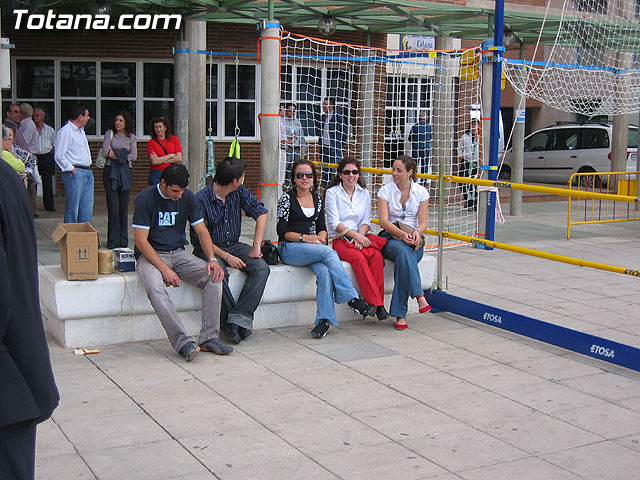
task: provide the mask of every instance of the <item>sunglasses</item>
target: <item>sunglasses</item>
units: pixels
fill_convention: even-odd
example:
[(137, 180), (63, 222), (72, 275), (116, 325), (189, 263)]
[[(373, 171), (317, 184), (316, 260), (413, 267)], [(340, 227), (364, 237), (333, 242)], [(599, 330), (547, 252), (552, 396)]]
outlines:
[(346, 170), (342, 170), (342, 174), (345, 175), (351, 175), (349, 174), (356, 176), (354, 175), (359, 175), (360, 171), (356, 169), (354, 170), (348, 170), (344, 169)]
[(297, 172), (295, 176), (297, 179), (301, 179), (305, 177), (310, 179), (313, 178), (313, 173), (311, 172)]

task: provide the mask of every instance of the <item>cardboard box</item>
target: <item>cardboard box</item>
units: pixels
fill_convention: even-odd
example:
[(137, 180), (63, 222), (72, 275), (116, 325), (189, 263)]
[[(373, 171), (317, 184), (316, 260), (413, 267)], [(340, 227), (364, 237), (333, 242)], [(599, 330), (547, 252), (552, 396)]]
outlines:
[(136, 270), (136, 263), (134, 253), (134, 251), (129, 248), (119, 247), (114, 249), (115, 270), (120, 271), (127, 272)]
[(53, 240), (60, 243), (60, 250), (61, 266), (66, 276), (67, 280), (86, 280), (98, 278), (98, 232), (88, 223), (60, 223), (52, 235)]

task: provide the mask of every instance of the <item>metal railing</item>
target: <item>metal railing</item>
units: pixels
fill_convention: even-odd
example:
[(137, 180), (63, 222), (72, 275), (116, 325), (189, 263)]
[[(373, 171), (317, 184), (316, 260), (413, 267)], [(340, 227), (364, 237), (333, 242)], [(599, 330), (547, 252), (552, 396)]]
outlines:
[(640, 220), (640, 213), (637, 202), (630, 202), (627, 198), (636, 196), (638, 191), (637, 179), (640, 172), (635, 171), (631, 172), (582, 172), (571, 175), (567, 188), (572, 191), (588, 192), (607, 195), (607, 198), (580, 198), (568, 196), (567, 233), (567, 240), (570, 240), (571, 226), (576, 225), (622, 222)]

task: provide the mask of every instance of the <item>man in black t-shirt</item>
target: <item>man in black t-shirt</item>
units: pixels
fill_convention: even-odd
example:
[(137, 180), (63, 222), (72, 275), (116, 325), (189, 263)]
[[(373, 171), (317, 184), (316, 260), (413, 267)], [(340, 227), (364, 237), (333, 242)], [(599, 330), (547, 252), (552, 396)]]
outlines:
[[(222, 290), (223, 270), (216, 261), (212, 242), (193, 193), (186, 189), (189, 179), (189, 173), (183, 165), (171, 164), (163, 173), (159, 184), (146, 188), (135, 198), (133, 223), (138, 275), (144, 283), (148, 297), (160, 320), (174, 349), (190, 362), (202, 350), (221, 355), (229, 354), (234, 349), (218, 341)], [(165, 287), (179, 287), (182, 278), (200, 288), (202, 293), (202, 326), (198, 336), (199, 349), (193, 337), (187, 334)], [(185, 251), (184, 246), (186, 242), (185, 231), (187, 219), (197, 234), (208, 261), (204, 261)]]

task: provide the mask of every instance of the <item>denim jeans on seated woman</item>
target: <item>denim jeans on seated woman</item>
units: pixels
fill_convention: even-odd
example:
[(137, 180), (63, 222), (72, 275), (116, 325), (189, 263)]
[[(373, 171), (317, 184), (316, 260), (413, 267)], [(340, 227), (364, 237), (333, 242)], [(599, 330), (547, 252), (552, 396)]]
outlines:
[(390, 315), (400, 318), (406, 318), (408, 310), (407, 304), (409, 295), (414, 298), (424, 293), (421, 284), (421, 279), (419, 271), (418, 264), (421, 260), (424, 252), (422, 248), (416, 250), (402, 241), (393, 239), (385, 230), (379, 234), (388, 240), (387, 244), (382, 251), (383, 257), (390, 260), (395, 261), (394, 270), (394, 287), (389, 311)]
[(336, 252), (330, 247), (326, 245), (311, 244), (302, 242), (288, 242), (284, 241), (279, 244), (280, 252), (283, 263), (294, 266), (306, 266), (312, 270), (317, 278), (316, 300), (317, 304), (316, 326), (321, 319), (327, 319), (331, 325), (336, 326), (338, 322), (335, 311), (334, 302), (338, 304), (345, 303), (356, 297), (357, 293)]

